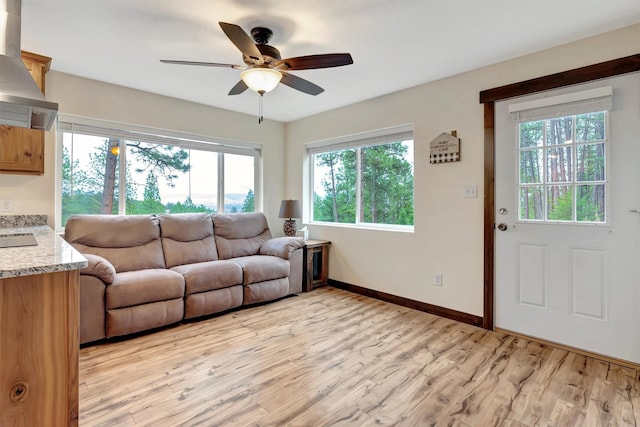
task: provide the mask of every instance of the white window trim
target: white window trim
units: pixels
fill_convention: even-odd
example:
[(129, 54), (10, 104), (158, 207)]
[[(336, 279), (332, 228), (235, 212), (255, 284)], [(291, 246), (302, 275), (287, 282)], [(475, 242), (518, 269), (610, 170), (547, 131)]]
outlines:
[[(304, 222), (316, 225), (389, 231), (408, 232), (413, 232), (415, 223), (415, 179), (414, 183), (414, 225), (404, 225), (358, 222), (360, 206), (356, 202), (356, 223), (338, 223), (312, 220), (313, 214), (314, 174), (313, 155), (334, 151), (388, 144), (392, 141), (405, 140), (413, 140), (414, 148), (414, 163), (415, 161), (415, 150), (414, 127), (412, 123), (402, 125), (328, 139), (305, 143), (307, 167), (309, 179), (308, 193), (306, 198), (309, 209), (304, 211)], [(360, 188), (356, 185), (356, 201), (360, 196)], [(360, 161), (356, 161), (357, 174), (359, 175)], [(360, 157), (360, 150), (355, 153)]]
[(343, 150), (343, 149), (386, 144), (391, 140), (405, 140), (414, 138), (414, 127), (412, 123), (398, 126), (386, 128), (369, 132), (358, 133), (340, 137), (306, 143), (305, 148), (308, 154), (317, 154), (326, 152)]
[[(59, 113), (56, 127), (55, 200), (56, 231), (60, 232), (64, 231), (64, 225), (59, 223), (62, 217), (61, 195), (62, 181), (62, 173), (60, 165), (63, 154), (63, 132), (77, 133), (102, 137), (106, 135), (119, 138), (120, 144), (124, 145), (124, 140), (130, 140), (176, 146), (182, 149), (192, 149), (216, 152), (220, 154), (236, 154), (254, 157), (254, 202), (256, 210), (260, 210), (262, 206), (261, 183), (261, 156), (262, 144), (244, 141), (220, 138), (202, 135), (134, 125), (125, 123), (95, 119), (67, 114)], [(224, 211), (224, 168), (218, 167), (218, 211)], [(126, 171), (121, 167), (119, 181), (126, 185)], [(124, 211), (125, 198), (120, 198), (118, 207), (120, 212)], [(126, 151), (121, 146), (122, 159), (126, 161)], [(218, 155), (219, 165), (223, 163), (222, 156)]]

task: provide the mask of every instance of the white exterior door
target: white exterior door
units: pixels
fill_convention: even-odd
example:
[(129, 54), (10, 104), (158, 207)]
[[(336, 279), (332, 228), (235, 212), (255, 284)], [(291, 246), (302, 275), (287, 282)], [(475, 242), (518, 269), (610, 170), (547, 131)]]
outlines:
[(640, 363), (640, 254), (640, 124), (640, 73), (623, 76), (496, 103), (495, 268), (495, 327), (624, 360)]

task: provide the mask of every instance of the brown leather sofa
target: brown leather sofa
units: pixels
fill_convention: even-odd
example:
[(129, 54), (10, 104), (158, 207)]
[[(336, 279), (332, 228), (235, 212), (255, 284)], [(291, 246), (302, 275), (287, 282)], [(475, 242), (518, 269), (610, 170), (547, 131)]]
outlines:
[(88, 259), (89, 266), (80, 271), (80, 342), (85, 343), (111, 337), (125, 335), (227, 310), (238, 307), (277, 299), (302, 291), (304, 242), (301, 238), (284, 237), (272, 238), (266, 218), (262, 213), (134, 215), (125, 216), (107, 215), (76, 215), (69, 218), (65, 226), (65, 239)]

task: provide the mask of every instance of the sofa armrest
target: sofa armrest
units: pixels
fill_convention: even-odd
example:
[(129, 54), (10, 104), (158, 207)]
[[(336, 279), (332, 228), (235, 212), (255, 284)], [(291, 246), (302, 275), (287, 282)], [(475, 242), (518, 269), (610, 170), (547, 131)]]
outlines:
[(81, 254), (87, 259), (88, 263), (87, 267), (84, 268), (79, 271), (81, 275), (88, 275), (96, 277), (100, 279), (107, 284), (113, 283), (116, 273), (114, 266), (106, 259), (100, 256), (92, 254)]
[(287, 260), (294, 251), (305, 246), (304, 239), (297, 237), (278, 237), (267, 240), (260, 248), (260, 255), (266, 255), (277, 256)]

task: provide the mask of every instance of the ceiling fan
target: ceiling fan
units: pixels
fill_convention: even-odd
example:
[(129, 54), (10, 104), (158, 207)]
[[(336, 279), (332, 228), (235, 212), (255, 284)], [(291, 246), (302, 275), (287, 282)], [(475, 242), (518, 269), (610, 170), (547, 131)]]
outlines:
[(317, 95), (325, 91), (321, 87), (309, 81), (289, 73), (289, 71), (325, 68), (348, 65), (353, 63), (350, 53), (337, 53), (302, 56), (282, 59), (279, 50), (267, 44), (274, 33), (268, 28), (262, 27), (256, 27), (251, 30), (251, 38), (239, 25), (223, 22), (218, 22), (221, 28), (235, 46), (242, 52), (245, 65), (237, 65), (220, 63), (174, 60), (159, 60), (164, 63), (216, 67), (224, 67), (243, 70), (240, 76), (241, 80), (230, 89), (229, 95), (236, 95), (242, 93), (249, 88), (261, 95), (274, 89), (280, 82), (292, 88), (311, 95)]

